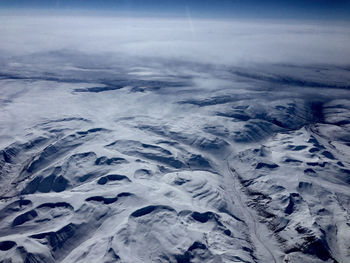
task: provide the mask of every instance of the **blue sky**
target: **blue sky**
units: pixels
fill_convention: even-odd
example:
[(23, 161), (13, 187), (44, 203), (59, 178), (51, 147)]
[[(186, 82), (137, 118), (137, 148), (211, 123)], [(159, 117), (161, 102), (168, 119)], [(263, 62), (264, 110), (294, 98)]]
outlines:
[(350, 19), (350, 0), (186, 0), (89, 0), (0, 0), (0, 9), (14, 8), (19, 9), (28, 8), (32, 9), (85, 10), (111, 11), (144, 12), (162, 14), (166, 14), (183, 15), (188, 8), (193, 15), (236, 17), (277, 18), (285, 18), (340, 19)]

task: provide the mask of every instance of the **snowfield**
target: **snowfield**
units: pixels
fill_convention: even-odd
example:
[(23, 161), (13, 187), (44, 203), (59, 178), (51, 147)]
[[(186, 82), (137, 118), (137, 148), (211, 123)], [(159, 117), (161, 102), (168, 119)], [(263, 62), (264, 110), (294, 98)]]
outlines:
[[(0, 262), (179, 262), (289, 262), (350, 262), (350, 67), (344, 62), (349, 62), (349, 30), (342, 26), (289, 24), (218, 21), (190, 21), (195, 26), (188, 29), (188, 21), (177, 20), (161, 21), (150, 19), (136, 21), (89, 18), (2, 17), (0, 20), (8, 25), (0, 30), (5, 39), (0, 46)], [(274, 39), (280, 48), (273, 51)]]

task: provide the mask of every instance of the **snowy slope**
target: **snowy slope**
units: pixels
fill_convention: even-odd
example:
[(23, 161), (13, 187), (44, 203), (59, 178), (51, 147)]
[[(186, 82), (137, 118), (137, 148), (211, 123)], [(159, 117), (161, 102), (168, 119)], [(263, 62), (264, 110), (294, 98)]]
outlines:
[(104, 56), (62, 50), (3, 58), (0, 82), (0, 262), (254, 262), (350, 262), (350, 92), (349, 68), (344, 66), (321, 65), (251, 64), (247, 66), (231, 66), (215, 64), (158, 58), (129, 59), (122, 56), (114, 60)]

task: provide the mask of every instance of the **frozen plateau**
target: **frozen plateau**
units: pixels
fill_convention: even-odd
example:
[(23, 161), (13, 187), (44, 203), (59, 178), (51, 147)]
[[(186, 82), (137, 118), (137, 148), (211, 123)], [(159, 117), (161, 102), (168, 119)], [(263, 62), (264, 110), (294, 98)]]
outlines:
[(18, 17), (1, 15), (0, 21), (0, 92), (0, 263), (53, 263), (119, 262), (132, 263), (155, 262), (194, 263), (219, 262), (293, 263), (350, 262), (350, 44), (350, 29), (344, 25), (266, 21), (240, 21), (179, 19), (67, 17), (24, 16)]

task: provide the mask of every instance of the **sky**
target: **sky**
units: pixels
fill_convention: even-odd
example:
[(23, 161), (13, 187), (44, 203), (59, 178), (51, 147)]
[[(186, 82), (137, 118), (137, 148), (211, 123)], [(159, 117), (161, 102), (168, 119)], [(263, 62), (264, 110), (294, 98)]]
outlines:
[[(183, 60), (201, 63), (217, 63), (225, 65), (245, 65), (267, 63), (315, 65), (317, 64), (350, 65), (350, 34), (349, 19), (344, 21), (345, 11), (350, 16), (349, 1), (305, 0), (284, 1), (280, 0), (203, 0), (199, 1), (169, 0), (102, 0), (98, 1), (86, 0), (25, 0), (0, 0), (0, 64), (7, 57), (10, 61), (12, 56), (20, 58), (27, 56), (29, 62), (39, 57), (38, 65), (45, 65), (43, 55), (47, 60), (61, 56), (62, 52), (73, 61), (81, 58), (73, 58), (70, 54), (85, 54), (98, 56), (103, 62), (106, 55), (118, 58), (136, 59), (141, 61), (146, 58), (168, 61)], [(56, 10), (66, 12), (94, 11), (111, 13), (117, 15), (55, 15)], [(239, 19), (195, 19), (198, 16), (208, 16), (231, 17)], [(126, 16), (119, 16), (120, 12), (125, 12)], [(339, 23), (327, 19), (341, 20)], [(258, 18), (277, 18), (262, 20)], [(21, 15), (23, 11), (30, 15)], [(180, 19), (171, 15), (182, 16)], [(145, 12), (152, 17), (144, 16)], [(305, 21), (306, 17), (313, 21)], [(49, 15), (35, 15), (43, 13)], [(15, 14), (17, 9), (20, 15)], [(39, 9), (38, 13), (32, 12)]]
[(232, 17), (243, 18), (241, 17), (254, 18), (284, 18), (323, 19), (350, 20), (350, 0), (263, 0), (175, 0), (79, 0), (0, 0), (0, 9), (25, 9), (66, 10), (87, 10), (115, 12), (146, 13), (157, 15), (171, 15), (186, 16), (189, 11), (194, 16)]

